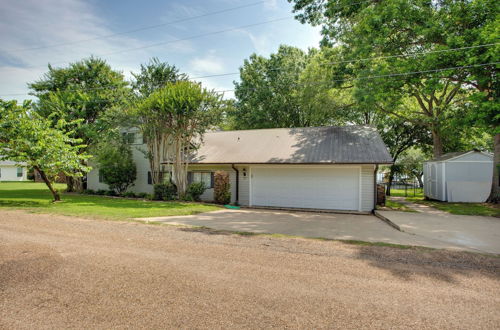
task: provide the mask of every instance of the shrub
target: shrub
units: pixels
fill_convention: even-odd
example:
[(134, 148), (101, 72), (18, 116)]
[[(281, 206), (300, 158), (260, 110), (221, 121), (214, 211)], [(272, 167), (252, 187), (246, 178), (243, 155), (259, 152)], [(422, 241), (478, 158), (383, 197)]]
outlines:
[(201, 201), (200, 196), (205, 192), (206, 188), (204, 183), (202, 182), (194, 182), (189, 185), (186, 192), (186, 196), (185, 199), (188, 200)]
[(156, 200), (154, 198), (154, 194), (146, 194), (146, 195), (145, 199), (150, 200)]
[(95, 194), (98, 195), (105, 195), (107, 191), (102, 189), (100, 189), (96, 191)]
[(163, 183), (161, 184), (155, 184), (154, 187), (153, 199), (156, 200), (171, 200), (175, 199), (176, 192), (176, 188), (173, 184), (169, 183)]
[(115, 193), (117, 192), (113, 190), (109, 190), (105, 192), (105, 195), (110, 196), (116, 196), (119, 194)]
[(222, 204), (229, 204), (231, 199), (230, 185), (229, 174), (224, 171), (218, 171), (214, 173), (214, 202)]
[(121, 195), (124, 197), (131, 198), (135, 198), (138, 196), (133, 192), (126, 192)]
[(148, 195), (147, 193), (141, 192), (139, 193), (137, 193), (136, 196), (138, 198), (147, 199)]
[(104, 183), (108, 184), (109, 188), (115, 191), (119, 195), (123, 193), (131, 186), (132, 186), (137, 176), (136, 166), (133, 160), (130, 146), (124, 143), (112, 142), (105, 142), (101, 145), (97, 156), (97, 160), (99, 164), (99, 170), (102, 174), (103, 180)]
[(90, 189), (86, 189), (81, 193), (91, 195), (97, 194), (96, 193), (94, 190)]

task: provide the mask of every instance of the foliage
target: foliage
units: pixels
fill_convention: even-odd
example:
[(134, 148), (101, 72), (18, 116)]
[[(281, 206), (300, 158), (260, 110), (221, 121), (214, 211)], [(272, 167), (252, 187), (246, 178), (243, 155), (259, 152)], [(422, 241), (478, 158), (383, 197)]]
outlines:
[(54, 125), (50, 118), (46, 118), (32, 111), (31, 104), (27, 102), (20, 106), (14, 101), (6, 102), (0, 99), (0, 154), (2, 158), (21, 163), (25, 163), (27, 167), (31, 167), (37, 170), (52, 194), (54, 201), (60, 201), (60, 195), (54, 183), (61, 172), (68, 176), (80, 176), (91, 169), (83, 164), (89, 156), (80, 150), (86, 147), (81, 144), (81, 140), (72, 137), (72, 131), (67, 132), (67, 126), (74, 123), (68, 123), (61, 119)]
[[(41, 79), (27, 85), (38, 99), (35, 109), (42, 117), (51, 118), (54, 126), (60, 119), (72, 124), (65, 125), (66, 132), (71, 131), (74, 137), (80, 139), (83, 143), (83, 147), (79, 149), (81, 153), (87, 152), (99, 142), (116, 124), (114, 114), (119, 113), (125, 103), (125, 98), (129, 96), (130, 91), (126, 87), (126, 83), (122, 74), (113, 70), (105, 61), (95, 57), (91, 57), (74, 63), (64, 68), (55, 68), (49, 65), (48, 70)], [(70, 180), (69, 191), (81, 191), (82, 187), (80, 180)]]
[(173, 200), (176, 198), (177, 190), (175, 186), (173, 184), (169, 183), (163, 183), (159, 184), (154, 184), (154, 187), (153, 200)]
[(134, 80), (132, 84), (132, 88), (137, 95), (141, 97), (146, 97), (170, 83), (174, 83), (180, 81), (187, 80), (187, 74), (179, 73), (179, 69), (175, 65), (171, 65), (165, 62), (161, 62), (158, 58), (153, 58), (146, 64), (141, 64), (140, 73), (132, 73)]
[[(496, 61), (499, 45), (473, 48), (469, 46), (496, 42), (498, 37), (497, 7), (494, 0), (479, 0), (467, 2), (454, 0), (429, 1), (423, 0), (368, 1), (354, 4), (345, 0), (288, 0), (294, 3), (294, 10), (301, 21), (323, 26), (324, 44), (342, 44), (343, 69), (338, 71), (338, 80), (351, 80), (357, 99), (372, 98), (378, 110), (424, 126), (432, 133), (435, 157), (443, 153), (443, 140), (449, 132), (456, 132), (458, 128), (451, 125), (450, 117), (467, 115), (468, 109), (466, 101), (475, 91), (469, 87), (477, 85), (477, 90), (494, 90), (492, 84), (496, 84), (496, 65), (482, 65)], [(415, 101), (416, 106), (398, 109), (409, 95)], [(373, 60), (350, 60), (374, 57), (378, 58)], [(419, 53), (413, 56), (400, 56), (400, 54)], [(469, 47), (460, 51), (449, 50), (462, 47)], [(474, 66), (467, 68), (458, 68), (464, 66)]]
[(123, 192), (122, 196), (128, 198), (135, 198), (138, 196), (133, 192), (128, 191), (124, 193)]
[(430, 159), (430, 155), (425, 154), (421, 149), (412, 148), (405, 151), (402, 155), (398, 161), (398, 164), (401, 168), (400, 172), (406, 176), (415, 178), (419, 182), (419, 186), (423, 188), (423, 183), (422, 179), (423, 173), (423, 162)]
[(302, 88), (300, 84), (301, 74), (315, 51), (306, 53), (298, 48), (281, 45), (276, 54), (271, 54), (269, 59), (253, 53), (244, 63), (240, 70), (240, 82), (235, 82), (235, 94), (237, 101), (233, 110), (228, 115), (230, 122), (235, 129), (291, 127), (301, 127), (322, 124), (325, 116), (302, 102), (300, 92)]
[(229, 204), (231, 200), (230, 183), (229, 174), (224, 171), (216, 171), (214, 174), (214, 202), (221, 204)]
[[(88, 218), (92, 218), (116, 220), (123, 220), (147, 217), (176, 216), (189, 215), (217, 210), (219, 207), (212, 205), (208, 205), (196, 203), (176, 202), (156, 202), (139, 199), (112, 198), (92, 195), (74, 194), (64, 194), (64, 200), (58, 203), (50, 203), (50, 195), (42, 183), (22, 182), (0, 182), (0, 208), (9, 208), (24, 209), (31, 212), (57, 214)], [(66, 185), (60, 184), (56, 184), (57, 190), (64, 190)]]
[(201, 201), (200, 196), (205, 192), (206, 188), (204, 183), (202, 182), (194, 182), (190, 184), (189, 185), (186, 192), (190, 199), (194, 200), (195, 201)]
[(151, 155), (155, 156), (155, 162), (167, 161), (173, 167), (174, 181), (178, 190), (179, 198), (184, 198), (187, 187), (187, 168), (192, 152), (202, 140), (203, 134), (220, 122), (222, 113), (220, 96), (214, 92), (203, 88), (198, 83), (187, 81), (181, 81), (174, 83), (170, 83), (147, 97), (137, 108), (137, 115), (140, 119), (142, 132), (148, 136), (148, 148)]
[(129, 187), (133, 185), (137, 175), (136, 165), (133, 160), (132, 152), (129, 145), (119, 139), (113, 142), (109, 141), (105, 141), (99, 146), (97, 154), (97, 161), (99, 165), (99, 170), (102, 174), (103, 178), (103, 182), (107, 184), (109, 188), (118, 194), (124, 193)]

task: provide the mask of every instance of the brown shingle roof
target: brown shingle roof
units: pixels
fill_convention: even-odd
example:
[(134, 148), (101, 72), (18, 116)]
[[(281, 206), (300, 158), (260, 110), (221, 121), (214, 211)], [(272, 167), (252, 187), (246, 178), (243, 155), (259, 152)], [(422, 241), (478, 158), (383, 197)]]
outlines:
[(344, 164), (355, 163), (362, 164), (387, 164), (392, 163), (392, 159), (375, 128), (364, 126), (346, 126), (344, 127), (323, 127), (266, 129), (212, 132), (204, 134), (204, 141), (191, 162), (196, 163), (214, 164), (231, 163), (261, 163), (270, 164), (274, 163), (311, 164), (337, 163)]

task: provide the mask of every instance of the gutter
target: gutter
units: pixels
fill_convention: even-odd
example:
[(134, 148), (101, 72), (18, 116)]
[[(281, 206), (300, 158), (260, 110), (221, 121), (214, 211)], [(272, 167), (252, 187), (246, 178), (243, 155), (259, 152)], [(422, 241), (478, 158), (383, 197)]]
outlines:
[(231, 164), (232, 169), (236, 172), (236, 190), (235, 203), (238, 204), (239, 204), (239, 173), (238, 169), (233, 165), (235, 164)]
[(375, 166), (374, 173), (374, 206), (374, 210), (375, 210), (377, 206), (378, 192), (377, 181), (377, 177), (378, 169), (379, 165), (378, 164)]

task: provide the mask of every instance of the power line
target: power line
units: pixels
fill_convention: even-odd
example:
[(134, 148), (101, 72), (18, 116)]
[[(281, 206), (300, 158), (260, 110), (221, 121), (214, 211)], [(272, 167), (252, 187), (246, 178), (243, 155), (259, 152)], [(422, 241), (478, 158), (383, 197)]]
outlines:
[[(403, 54), (384, 56), (356, 59), (347, 60), (332, 62), (320, 63), (320, 65), (331, 65), (352, 62), (366, 61), (370, 60), (391, 58), (402, 57), (408, 57), (415, 56), (438, 53), (457, 51), (477, 48), (488, 47), (500, 44), (500, 42), (496, 42), (498, 43), (493, 43), (461, 47), (442, 50), (428, 51), (415, 53)], [(217, 77), (236, 75), (240, 72), (228, 72), (230, 73), (225, 73), (208, 75), (191, 77), (188, 79), (197, 79)], [(69, 91), (73, 90), (78, 91), (85, 91), (103, 89), (107, 89), (110, 87), (94, 87), (96, 88), (78, 89), (67, 89), (64, 91)], [(8, 94), (1, 94), (1, 96), (13, 96), (28, 95), (28, 93), (12, 93)], [(282, 69), (278, 68), (271, 68), (270, 71), (282, 71)]]
[(74, 41), (68, 42), (35, 47), (13, 50), (7, 50), (4, 52), (12, 53), (17, 52), (21, 52), (44, 49), (64, 46), (68, 45), (72, 45), (85, 42), (110, 38), (115, 36), (128, 34), (162, 27), (184, 22), (210, 16), (228, 12), (250, 7), (265, 3), (267, 1), (259, 1), (243, 5), (224, 9), (194, 16), (187, 17), (180, 19), (159, 24), (151, 25), (124, 31), (95, 37), (86, 39), (82, 39)]
[[(445, 68), (418, 71), (399, 73), (393, 73), (381, 75), (377, 75), (356, 77), (341, 79), (326, 81), (313, 81), (305, 83), (293, 84), (293, 86), (321, 85), (328, 84), (335, 82), (351, 81), (355, 80), (372, 79), (394, 77), (408, 76), (409, 75), (431, 73), (440, 72), (444, 71), (462, 69), (487, 66), (490, 65), (499, 65), (500, 62), (493, 62), (489, 63), (484, 63), (472, 65), (451, 67)], [(214, 90), (214, 92), (219, 93), (233, 92), (236, 90), (233, 89), (229, 90)], [(113, 99), (102, 100), (92, 100), (92, 102), (109, 102)], [(81, 104), (76, 102), (61, 102), (67, 104)], [(249, 90), (258, 90), (255, 88), (246, 88)], [(59, 104), (52, 102), (47, 102), (50, 104)], [(124, 99), (119, 98), (115, 99), (115, 101)], [(21, 95), (27, 95), (26, 93)]]
[[(282, 21), (293, 18), (293, 16), (288, 16), (275, 19), (260, 22), (251, 24), (244, 25), (227, 29), (220, 30), (206, 33), (178, 39), (170, 40), (132, 48), (124, 49), (112, 52), (101, 54), (95, 55), (98, 57), (103, 57), (111, 55), (150, 48), (164, 45), (178, 42), (201, 38), (203, 37), (220, 34), (224, 33), (257, 26), (277, 22)], [(65, 64), (69, 61), (62, 61), (60, 62), (48, 63), (54, 65), (61, 64)], [(30, 66), (27, 68), (41, 68), (46, 66)]]

